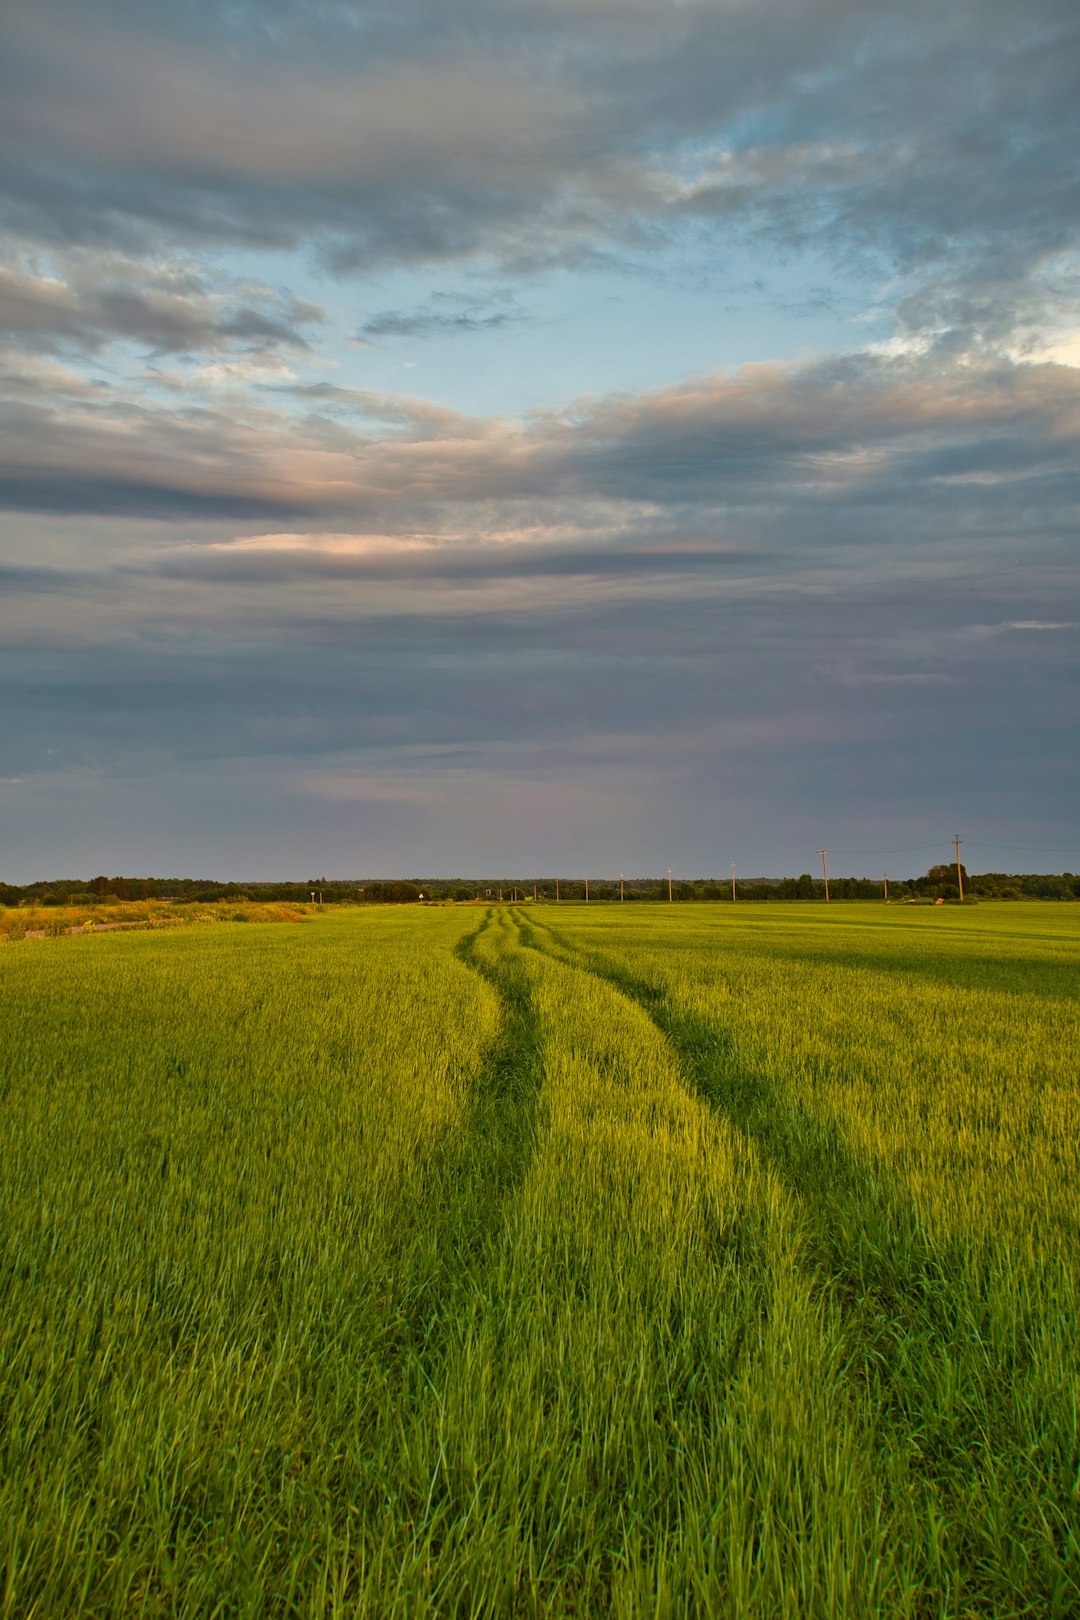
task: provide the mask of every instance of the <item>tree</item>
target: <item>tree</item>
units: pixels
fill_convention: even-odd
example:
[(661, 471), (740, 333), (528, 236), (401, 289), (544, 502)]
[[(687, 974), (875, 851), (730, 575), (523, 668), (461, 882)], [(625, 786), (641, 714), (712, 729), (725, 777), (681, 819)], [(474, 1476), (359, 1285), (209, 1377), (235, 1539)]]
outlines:
[(419, 902), (421, 890), (418, 885), (402, 880), (369, 883), (362, 892), (361, 898), (368, 903), (394, 903), (398, 904)]
[[(951, 899), (959, 899), (959, 889), (956, 878), (956, 868), (954, 864), (941, 863), (930, 867), (924, 877), (916, 880), (916, 887), (919, 892), (934, 898)], [(968, 883), (968, 872), (962, 864), (960, 869), (965, 883)]]

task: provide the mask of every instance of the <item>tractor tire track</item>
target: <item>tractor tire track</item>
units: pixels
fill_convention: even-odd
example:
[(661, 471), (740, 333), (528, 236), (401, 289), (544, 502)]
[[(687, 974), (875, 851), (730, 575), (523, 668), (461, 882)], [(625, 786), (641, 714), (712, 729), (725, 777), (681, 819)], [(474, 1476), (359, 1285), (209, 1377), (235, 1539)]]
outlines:
[(491, 986), (499, 1000), (502, 1017), (500, 1029), (474, 1077), (464, 1118), (434, 1152), (424, 1195), (436, 1218), (424, 1223), (430, 1234), (398, 1332), (384, 1339), (386, 1352), (398, 1359), (404, 1371), (410, 1361), (422, 1368), (422, 1382), (438, 1395), (461, 1323), (469, 1318), (468, 1302), (485, 1296), (504, 1241), (506, 1209), (528, 1171), (535, 1149), (543, 1054), (526, 977), (510, 960), (489, 959), (477, 944), (499, 929), (490, 908), (478, 926), (453, 948), (457, 960)]
[(525, 1176), (535, 1150), (539, 1099), (543, 1073), (543, 1042), (526, 975), (506, 955), (488, 959), (476, 948), (483, 938), (496, 932), (494, 911), (490, 907), (481, 924), (454, 947), (457, 958), (490, 985), (502, 1005), (503, 1025), (478, 1074), (462, 1143), (455, 1155), (475, 1164), (484, 1186), (476, 1192), (496, 1222), (499, 1208)]

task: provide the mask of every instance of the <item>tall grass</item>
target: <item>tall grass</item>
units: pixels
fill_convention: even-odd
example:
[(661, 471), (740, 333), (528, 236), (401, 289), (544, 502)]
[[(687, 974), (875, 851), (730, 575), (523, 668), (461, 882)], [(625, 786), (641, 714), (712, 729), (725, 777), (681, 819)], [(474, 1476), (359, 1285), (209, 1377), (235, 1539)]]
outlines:
[(1078, 1610), (1077, 1250), (1076, 939), (1058, 913), (1031, 906), (925, 915), (800, 909), (530, 907), (486, 911), (358, 911), (282, 927), (64, 939), (0, 955), (0, 1613), (50, 1614), (1070, 1615)]
[(432, 1261), (426, 1211), (432, 1164), (458, 1127), (499, 1011), (493, 994), (445, 950), (426, 954), (403, 919), (382, 913), (358, 936), (340, 925), (108, 937), (4, 955), (3, 1112), (0, 1406), (3, 1416), (0, 1541), (5, 1613), (200, 1612), (220, 1604), (252, 1613), (281, 1611), (329, 1577), (331, 1554), (347, 1544), (357, 1493), (372, 1468), (371, 1433), (392, 1449), (395, 1406)]

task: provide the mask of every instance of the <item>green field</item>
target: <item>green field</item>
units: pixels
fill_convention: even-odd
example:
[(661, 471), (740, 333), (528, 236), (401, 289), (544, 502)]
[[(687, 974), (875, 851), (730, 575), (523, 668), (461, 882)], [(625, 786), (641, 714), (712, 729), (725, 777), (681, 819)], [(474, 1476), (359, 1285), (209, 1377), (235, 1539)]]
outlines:
[(4, 1616), (153, 1615), (1078, 1616), (1080, 1608), (1080, 907), (1022, 904), (927, 910), (850, 905), (528, 906), (367, 909), (287, 923), (25, 941), (0, 947), (0, 1611)]

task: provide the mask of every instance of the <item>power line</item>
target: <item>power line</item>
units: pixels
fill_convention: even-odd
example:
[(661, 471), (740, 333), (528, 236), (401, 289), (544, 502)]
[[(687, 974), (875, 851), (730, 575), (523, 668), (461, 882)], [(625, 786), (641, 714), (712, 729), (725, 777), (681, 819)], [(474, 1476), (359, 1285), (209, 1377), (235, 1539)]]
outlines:
[(916, 853), (938, 849), (940, 845), (940, 840), (936, 839), (909, 846), (895, 846), (888, 849), (879, 849), (868, 851), (864, 849), (860, 849), (853, 852), (852, 856), (844, 858), (870, 859), (895, 854)]
[[(981, 849), (999, 849), (1021, 854), (1055, 854), (1080, 855), (1080, 841), (1069, 846), (1026, 845), (1009, 841), (977, 837), (975, 841)], [(906, 854), (932, 850), (941, 847), (938, 840), (907, 846), (899, 846), (869, 851), (861, 849), (843, 855), (844, 860), (865, 860), (897, 854)]]
[(976, 840), (981, 847), (1007, 850), (1021, 854), (1075, 854), (1080, 852), (1080, 843), (1069, 846), (1034, 846), (1015, 844), (1010, 842), (991, 840), (980, 838)]

